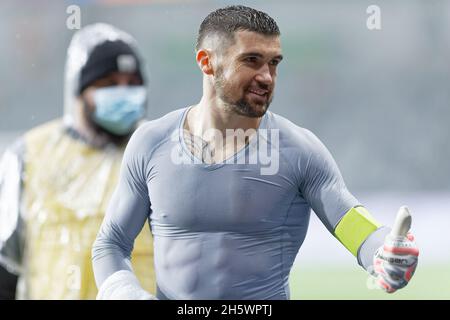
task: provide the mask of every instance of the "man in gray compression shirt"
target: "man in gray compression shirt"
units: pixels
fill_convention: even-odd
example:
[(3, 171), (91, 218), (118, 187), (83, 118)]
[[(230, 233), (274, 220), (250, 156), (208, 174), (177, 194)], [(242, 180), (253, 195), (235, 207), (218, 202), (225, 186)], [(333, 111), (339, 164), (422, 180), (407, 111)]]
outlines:
[[(197, 44), (197, 62), (203, 74), (203, 97), (197, 105), (174, 111), (157, 120), (148, 122), (137, 130), (128, 144), (123, 160), (120, 179), (93, 248), (93, 265), (100, 299), (149, 299), (154, 298), (141, 288), (133, 274), (129, 261), (135, 238), (148, 220), (154, 239), (154, 257), (159, 299), (289, 299), (288, 277), (295, 257), (305, 237), (312, 208), (326, 227), (358, 260), (363, 267), (377, 277), (379, 285), (388, 292), (404, 287), (411, 277), (417, 264), (418, 251), (410, 235), (399, 238), (387, 246), (382, 246), (390, 229), (380, 225), (348, 191), (335, 162), (326, 148), (314, 134), (267, 110), (273, 96), (277, 67), (282, 58), (278, 27), (273, 19), (264, 13), (244, 6), (231, 6), (212, 12), (201, 24)], [(408, 265), (395, 264), (387, 255), (407, 257)]]

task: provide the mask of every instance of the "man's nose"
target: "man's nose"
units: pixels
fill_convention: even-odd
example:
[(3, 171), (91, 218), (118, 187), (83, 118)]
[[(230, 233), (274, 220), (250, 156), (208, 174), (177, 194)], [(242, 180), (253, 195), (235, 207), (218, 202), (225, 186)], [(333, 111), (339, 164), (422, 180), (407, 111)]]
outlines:
[(255, 78), (258, 82), (268, 85), (271, 85), (273, 82), (273, 75), (272, 75), (268, 64), (264, 64), (259, 70), (258, 73)]

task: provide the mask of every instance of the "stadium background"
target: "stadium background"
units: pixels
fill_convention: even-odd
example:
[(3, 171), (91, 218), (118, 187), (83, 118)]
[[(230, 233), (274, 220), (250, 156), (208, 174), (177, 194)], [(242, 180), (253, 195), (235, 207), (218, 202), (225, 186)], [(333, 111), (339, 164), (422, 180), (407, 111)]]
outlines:
[[(421, 249), (419, 266), (412, 282), (407, 288), (393, 295), (387, 295), (371, 288), (371, 282), (349, 253), (329, 234), (313, 214), (309, 231), (291, 274), (292, 299), (450, 299), (450, 127), (450, 2), (434, 0), (427, 1), (413, 0), (383, 1), (379, 0), (305, 1), (284, 0), (280, 1), (88, 1), (2, 0), (0, 8), (0, 152), (25, 130), (61, 115), (63, 108), (63, 75), (66, 50), (73, 32), (66, 27), (66, 8), (72, 4), (80, 5), (82, 26), (95, 22), (108, 22), (129, 32), (138, 40), (149, 73), (150, 91), (148, 118), (157, 118), (170, 111), (196, 102), (201, 96), (201, 76), (194, 60), (194, 41), (200, 22), (213, 9), (229, 4), (245, 4), (267, 12), (278, 21), (282, 34), (282, 43), (285, 59), (280, 66), (276, 94), (271, 110), (316, 133), (332, 152), (350, 189), (383, 223), (392, 224), (399, 205), (408, 204), (413, 214), (413, 229)], [(375, 4), (381, 8), (382, 30), (370, 31), (366, 28), (367, 6)]]

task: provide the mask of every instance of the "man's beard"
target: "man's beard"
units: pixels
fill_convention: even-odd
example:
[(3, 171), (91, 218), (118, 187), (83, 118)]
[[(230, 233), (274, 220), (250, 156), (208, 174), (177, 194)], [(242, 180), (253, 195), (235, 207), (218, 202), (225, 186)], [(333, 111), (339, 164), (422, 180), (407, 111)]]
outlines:
[[(215, 80), (214, 86), (219, 97), (224, 103), (227, 109), (236, 114), (252, 118), (258, 118), (263, 117), (270, 105), (273, 99), (273, 96), (270, 96), (267, 101), (261, 108), (257, 108), (253, 107), (249, 101), (244, 96), (236, 101), (231, 98), (228, 94), (225, 88), (225, 81), (220, 73)], [(244, 92), (248, 91), (246, 89)]]

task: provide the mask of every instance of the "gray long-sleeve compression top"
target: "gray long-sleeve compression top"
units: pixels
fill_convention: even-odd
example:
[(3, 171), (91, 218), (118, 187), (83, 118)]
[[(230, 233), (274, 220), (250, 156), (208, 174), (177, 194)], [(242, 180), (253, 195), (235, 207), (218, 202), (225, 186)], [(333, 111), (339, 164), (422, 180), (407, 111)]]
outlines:
[(154, 239), (155, 268), (160, 297), (172, 299), (289, 299), (288, 277), (295, 257), (305, 237), (312, 208), (328, 230), (332, 232), (345, 213), (360, 203), (348, 191), (336, 164), (328, 150), (314, 134), (271, 112), (267, 112), (262, 119), (256, 137), (251, 139), (247, 146), (223, 163), (215, 164), (200, 163), (188, 149), (183, 138), (183, 127), (188, 107), (170, 113), (159, 119), (146, 123), (135, 132), (126, 149), (119, 182), (93, 248), (93, 266), (98, 287), (109, 276), (122, 269), (130, 269), (129, 259), (135, 238), (148, 220)]

